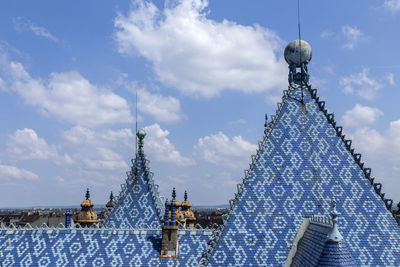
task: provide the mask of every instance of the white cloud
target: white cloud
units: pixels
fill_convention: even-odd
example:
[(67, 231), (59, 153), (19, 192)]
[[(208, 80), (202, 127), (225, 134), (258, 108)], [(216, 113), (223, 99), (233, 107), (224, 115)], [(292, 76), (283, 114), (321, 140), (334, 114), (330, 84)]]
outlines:
[(335, 34), (333, 31), (329, 30), (324, 30), (320, 35), (321, 38), (326, 39), (330, 38), (336, 35)]
[(225, 89), (239, 90), (246, 92), (255, 92), (266, 91), (277, 87), (282, 88), (286, 86), (287, 66), (283, 59), (283, 49), (282, 40), (272, 31), (257, 25), (253, 26), (245, 26), (226, 20), (219, 22), (209, 19), (205, 10), (209, 3), (205, 0), (182, 0), (172, 7), (166, 7), (161, 11), (152, 3), (139, 0), (134, 2), (132, 9), (127, 16), (121, 14), (115, 19), (116, 39), (120, 53), (129, 54), (137, 53), (152, 62), (156, 74), (159, 80), (166, 85), (177, 89), (186, 94), (197, 96), (210, 97), (218, 94)]
[(127, 170), (129, 167), (123, 159), (122, 156), (116, 153), (109, 149), (103, 148), (100, 147), (91, 152), (91, 156), (85, 156), (80, 158), (89, 169), (100, 170)]
[(77, 145), (91, 145), (95, 146), (104, 145), (111, 145), (116, 142), (123, 145), (129, 145), (131, 142), (133, 147), (134, 143), (134, 136), (131, 130), (127, 128), (115, 130), (105, 130), (97, 129), (96, 131), (91, 129), (80, 126), (75, 126), (69, 130), (63, 132), (62, 137), (72, 144)]
[(22, 130), (16, 130), (14, 134), (10, 137), (10, 141), (7, 145), (7, 151), (13, 155), (19, 158), (24, 159), (47, 159), (55, 157), (57, 155), (57, 151), (54, 147), (50, 147), (44, 139), (38, 137), (37, 133), (34, 130), (26, 128)]
[(108, 130), (98, 129), (94, 130), (80, 126), (74, 126), (72, 129), (62, 132), (62, 137), (69, 142), (68, 147), (74, 151), (74, 156), (75, 161), (86, 169), (95, 170), (101, 170), (118, 171), (127, 170), (129, 167), (122, 156), (114, 151), (120, 151), (124, 148), (131, 147), (131, 154), (133, 154), (135, 146), (134, 142), (135, 140), (132, 131), (129, 129)]
[(385, 0), (383, 6), (392, 12), (396, 12), (400, 10), (400, 0)]
[(7, 144), (7, 150), (10, 155), (19, 159), (30, 159), (51, 160), (58, 164), (65, 163), (70, 164), (74, 162), (69, 155), (65, 154), (62, 156), (58, 154), (56, 147), (48, 145), (46, 141), (42, 138), (38, 137), (37, 133), (34, 130), (26, 128), (22, 130), (16, 130), (14, 134), (10, 138), (9, 142)]
[[(174, 97), (170, 96), (165, 96), (159, 93), (153, 93), (146, 89), (145, 86), (140, 86), (137, 81), (128, 81), (128, 74), (124, 73), (121, 73), (116, 83), (117, 86), (121, 86), (129, 91), (134, 94), (138, 93), (137, 94), (138, 102), (138, 111), (140, 111), (138, 115), (138, 121), (142, 121), (141, 114), (145, 114), (149, 115), (159, 122), (172, 123), (176, 123), (187, 117), (183, 112), (182, 113), (180, 100)], [(154, 88), (158, 91), (159, 91), (159, 88)]]
[[(371, 168), (375, 177), (383, 184), (383, 190), (386, 194), (386, 197), (392, 198), (396, 201), (400, 201), (397, 190), (400, 186), (399, 178), (400, 176), (400, 170), (398, 167), (400, 160), (400, 120), (391, 122), (387, 131), (382, 133), (373, 128), (364, 127), (359, 129), (349, 136), (353, 141), (355, 149), (358, 153), (362, 153), (364, 162), (366, 162), (366, 166)], [(390, 187), (385, 187), (385, 184), (390, 184)]]
[(16, 31), (29, 31), (36, 35), (36, 36), (43, 37), (54, 42), (58, 42), (58, 38), (57, 38), (49, 32), (46, 28), (35, 25), (29, 20), (19, 17), (17, 17), (13, 19), (14, 27)]
[(153, 117), (160, 122), (171, 123), (175, 123), (180, 121), (186, 117), (181, 110), (180, 102), (177, 98), (170, 96), (164, 96), (160, 94), (153, 94), (144, 89), (140, 89), (138, 92), (138, 110)]
[(47, 82), (37, 79), (32, 78), (21, 63), (8, 61), (6, 55), (0, 55), (3, 78), (5, 78), (3, 85), (3, 90), (14, 92), (20, 95), (26, 103), (37, 107), (41, 113), (50, 116), (76, 124), (95, 126), (95, 125), (132, 122), (133, 120), (126, 100), (110, 91), (96, 87), (83, 77), (77, 72), (51, 73)]
[(392, 73), (387, 73), (386, 76), (387, 82), (388, 80), (389, 85), (393, 86), (397, 84), (395, 83), (394, 78), (394, 74)]
[(359, 29), (355, 26), (345, 25), (343, 25), (340, 31), (334, 31), (327, 29), (323, 31), (320, 35), (321, 38), (327, 40), (334, 40), (342, 45), (342, 48), (345, 49), (351, 50), (355, 48), (360, 42), (369, 40), (370, 38), (371, 37), (367, 36)]
[(364, 35), (357, 27), (348, 25), (344, 25), (343, 27), (342, 25), (342, 33), (346, 39), (346, 41), (344, 45), (343, 44), (343, 48), (351, 50), (354, 49), (358, 42), (364, 38)]
[(56, 176), (54, 179), (59, 183), (64, 183), (65, 181), (65, 179), (64, 178), (60, 176)]
[(196, 150), (200, 153), (203, 159), (211, 163), (219, 165), (221, 164), (229, 167), (236, 168), (241, 166), (244, 167), (246, 162), (250, 162), (250, 156), (256, 152), (256, 146), (245, 140), (240, 136), (234, 136), (231, 141), (224, 133), (218, 132), (217, 134), (200, 138), (196, 146)]
[(380, 109), (366, 106), (363, 106), (359, 104), (356, 104), (353, 109), (346, 111), (342, 118), (343, 125), (347, 127), (359, 127), (372, 124), (380, 117), (383, 116), (383, 112)]
[(373, 100), (376, 96), (377, 92), (383, 87), (383, 83), (369, 77), (369, 71), (367, 68), (363, 68), (363, 69), (360, 73), (349, 75), (351, 76), (341, 78), (340, 83), (343, 87), (344, 92), (347, 94), (351, 94), (355, 93), (367, 100)]
[(282, 102), (282, 97), (281, 95), (273, 94), (269, 94), (264, 98), (264, 102), (268, 104), (276, 106), (276, 104)]
[(169, 130), (162, 130), (158, 123), (143, 127), (147, 134), (145, 141), (145, 147), (144, 149), (145, 153), (150, 155), (150, 157), (160, 162), (173, 163), (180, 166), (184, 166), (196, 164), (193, 160), (182, 156), (179, 151), (175, 149), (174, 145), (172, 145), (170, 141), (167, 137), (169, 134)]
[(8, 178), (23, 179), (34, 180), (38, 179), (38, 175), (37, 175), (30, 171), (28, 171), (24, 169), (20, 169), (14, 166), (6, 165), (0, 165), (0, 176)]

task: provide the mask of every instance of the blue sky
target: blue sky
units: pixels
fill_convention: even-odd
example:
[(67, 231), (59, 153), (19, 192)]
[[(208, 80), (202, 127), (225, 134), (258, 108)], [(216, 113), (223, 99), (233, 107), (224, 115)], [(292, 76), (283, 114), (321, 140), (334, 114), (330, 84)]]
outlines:
[[(297, 37), (297, 1), (241, 1), (221, 0), (139, 1), (2, 1), (0, 5), (0, 206), (65, 205), (79, 204), (88, 186), (95, 203), (106, 203), (110, 190), (117, 194), (126, 176), (134, 150), (135, 92), (139, 95), (139, 125), (147, 131), (145, 150), (161, 194), (169, 197), (172, 187), (177, 187), (178, 198), (182, 200), (184, 190), (188, 190), (189, 198), (194, 205), (226, 204), (233, 197), (236, 185), (242, 178), (258, 141), (262, 139), (265, 113), (273, 114), (283, 91), (287, 86), (287, 66), (283, 59), (283, 50), (286, 44)], [(309, 66), (311, 81), (347, 135), (352, 138), (356, 150), (383, 186), (387, 196), (399, 202), (400, 152), (400, 114), (399, 110), (400, 56), (397, 52), (399, 40), (400, 0), (318, 1), (301, 1), (302, 36), (313, 47), (313, 58)]]

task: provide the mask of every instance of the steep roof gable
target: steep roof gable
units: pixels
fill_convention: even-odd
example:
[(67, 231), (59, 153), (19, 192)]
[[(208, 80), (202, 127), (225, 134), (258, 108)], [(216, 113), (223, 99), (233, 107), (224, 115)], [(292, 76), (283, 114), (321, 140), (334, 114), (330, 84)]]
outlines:
[(108, 228), (112, 227), (117, 228), (157, 228), (161, 227), (161, 221), (164, 208), (158, 193), (158, 185), (155, 184), (152, 177), (154, 175), (149, 170), (148, 165), (148, 161), (145, 157), (144, 153), (139, 152), (134, 162), (132, 161), (133, 165), (131, 171), (127, 173), (126, 183), (122, 186), (121, 184), (122, 190), (117, 198), (115, 206), (103, 224), (104, 227)]
[[(316, 96), (316, 91), (305, 85), (303, 89), (295, 84), (286, 91), (273, 121), (267, 124), (265, 138), (260, 144), (242, 184), (238, 185), (238, 193), (231, 203), (231, 211), (221, 235), (217, 236), (207, 249), (200, 262), (212, 266), (232, 265), (236, 266), (265, 265), (280, 265), (285, 261), (302, 218), (314, 214), (326, 214), (330, 199), (336, 198), (339, 204), (337, 208), (341, 216), (339, 226), (357, 265), (400, 265), (400, 230), (389, 209), (392, 201), (384, 199), (380, 184), (374, 184), (370, 174), (371, 170), (364, 167), (359, 154), (355, 154), (350, 141), (345, 141), (341, 127), (336, 127), (333, 114), (329, 114), (325, 108), (325, 103)], [(304, 105), (299, 101), (304, 94)]]

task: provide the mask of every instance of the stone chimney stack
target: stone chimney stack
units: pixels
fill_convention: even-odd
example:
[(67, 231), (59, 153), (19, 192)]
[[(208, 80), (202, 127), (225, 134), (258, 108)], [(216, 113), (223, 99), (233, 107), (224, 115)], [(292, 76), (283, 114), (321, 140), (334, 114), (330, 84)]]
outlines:
[[(166, 202), (165, 209), (165, 219), (164, 224), (162, 227), (162, 235), (161, 250), (160, 257), (177, 257), (178, 255), (179, 244), (178, 241), (178, 227), (175, 222), (175, 202), (173, 201), (168, 206), (168, 202)], [(168, 218), (169, 208), (171, 212), (171, 219), (169, 220)]]

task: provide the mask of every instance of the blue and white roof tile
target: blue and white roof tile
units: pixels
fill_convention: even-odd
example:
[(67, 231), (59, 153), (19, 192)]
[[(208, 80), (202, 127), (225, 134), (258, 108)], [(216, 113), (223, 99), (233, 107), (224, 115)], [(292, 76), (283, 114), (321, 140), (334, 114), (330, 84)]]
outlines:
[(116, 201), (116, 203), (110, 214), (106, 219), (103, 224), (104, 227), (125, 228), (156, 228), (161, 227), (161, 221), (164, 211), (164, 207), (158, 193), (158, 185), (155, 184), (152, 177), (154, 175), (149, 170), (148, 166), (148, 161), (143, 153), (139, 153), (135, 161), (132, 161), (133, 165), (131, 171), (127, 173), (126, 183), (122, 186), (122, 190)]
[(196, 266), (211, 236), (211, 230), (178, 230), (179, 250), (179, 256), (175, 258), (160, 258), (161, 242), (161, 229), (128, 230), (106, 229), (70, 229), (43, 228), (35, 229), (0, 230), (0, 263), (1, 267), (16, 266), (133, 266)]
[(238, 185), (238, 194), (231, 202), (231, 211), (225, 222), (225, 227), (220, 235), (215, 236), (201, 259), (201, 265), (218, 266), (271, 266), (282, 265), (287, 257), (298, 228), (304, 216), (315, 214), (326, 214), (330, 199), (336, 198), (339, 204), (337, 208), (341, 215), (339, 226), (357, 265), (389, 266), (400, 265), (400, 229), (392, 215), (391, 207), (392, 201), (384, 198), (380, 184), (376, 184), (371, 176), (371, 170), (361, 162), (361, 155), (355, 153), (351, 146), (351, 141), (345, 139), (341, 127), (336, 126), (333, 114), (328, 114), (323, 101), (319, 101), (315, 90), (304, 86), (304, 107), (301, 103), (301, 88), (295, 85), (285, 92), (282, 103), (278, 105), (277, 113), (270, 122), (266, 123), (265, 136), (263, 141), (259, 143), (259, 148), (250, 165), (250, 169), (245, 171), (245, 177), (242, 184)]

